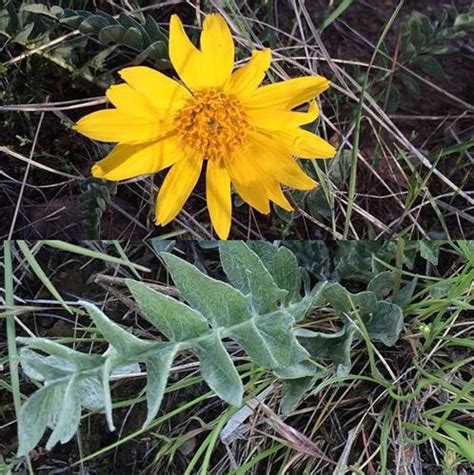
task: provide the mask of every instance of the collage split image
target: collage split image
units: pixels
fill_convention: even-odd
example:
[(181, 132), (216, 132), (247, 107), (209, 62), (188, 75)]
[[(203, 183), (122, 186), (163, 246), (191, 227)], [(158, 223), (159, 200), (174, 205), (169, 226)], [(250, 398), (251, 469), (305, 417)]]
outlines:
[(0, 474), (161, 475), (471, 475), (474, 467), (474, 0), (0, 0)]

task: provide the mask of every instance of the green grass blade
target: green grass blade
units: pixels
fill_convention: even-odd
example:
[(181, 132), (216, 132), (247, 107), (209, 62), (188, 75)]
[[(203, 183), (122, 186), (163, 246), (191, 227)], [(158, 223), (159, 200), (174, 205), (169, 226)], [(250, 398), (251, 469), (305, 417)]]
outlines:
[(43, 270), (28, 246), (25, 241), (17, 241), (17, 244), (23, 255), (29, 264), (31, 269), (51, 294), (69, 313), (73, 313), (72, 309), (68, 306), (59, 293), (51, 281)]
[(150, 269), (144, 266), (138, 265), (140, 264), (131, 263), (128, 259), (126, 260), (88, 249), (84, 248), (84, 247), (57, 240), (45, 240), (41, 242), (46, 245), (60, 250), (77, 254), (96, 259), (99, 259), (109, 263), (118, 264), (144, 272), (150, 272)]

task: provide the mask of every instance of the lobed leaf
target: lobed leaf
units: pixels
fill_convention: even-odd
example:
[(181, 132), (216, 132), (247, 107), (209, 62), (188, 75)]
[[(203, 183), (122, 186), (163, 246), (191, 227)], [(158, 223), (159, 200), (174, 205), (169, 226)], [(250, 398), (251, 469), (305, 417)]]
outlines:
[(255, 312), (262, 314), (271, 312), (277, 309), (280, 302), (289, 292), (278, 287), (273, 278), (256, 253), (251, 250), (243, 241), (227, 241), (221, 243), (219, 247), (220, 258), (222, 263), (223, 268), (229, 280), (233, 286), (240, 290), (243, 294), (251, 296), (251, 301)]
[(295, 255), (286, 247), (280, 247), (273, 257), (270, 271), (278, 287), (287, 291), (288, 293), (285, 299), (286, 303), (298, 300), (300, 298), (301, 280), (301, 276), (299, 269), (298, 262)]
[(398, 339), (403, 325), (403, 314), (401, 308), (397, 305), (384, 301), (379, 301), (375, 311), (370, 321), (365, 325), (371, 339), (373, 339), (381, 342), (388, 346), (393, 346)]
[(163, 259), (167, 268), (170, 273), (175, 284), (181, 294), (190, 305), (204, 316), (209, 323), (215, 328), (222, 327), (228, 327), (245, 321), (251, 319), (249, 299), (245, 296), (237, 289), (221, 281), (208, 277), (191, 264), (171, 254), (165, 253), (160, 253)]
[(245, 323), (232, 328), (228, 333), (229, 336), (237, 341), (251, 358), (258, 364), (267, 368), (274, 368), (290, 366), (295, 364), (308, 357), (308, 353), (301, 347), (295, 337), (291, 327), (294, 320), (289, 314), (281, 311), (252, 319)]
[(388, 271), (384, 271), (375, 275), (370, 281), (368, 285), (367, 290), (373, 292), (377, 299), (382, 299), (387, 297), (393, 291), (394, 281), (392, 272)]
[(143, 313), (144, 317), (151, 323), (171, 341), (183, 341), (203, 335), (209, 331), (209, 327), (206, 319), (198, 312), (175, 299), (165, 295), (150, 288), (145, 284), (128, 278), (126, 281), (128, 287)]
[(31, 348), (37, 349), (67, 361), (75, 366), (79, 370), (87, 370), (94, 369), (102, 365), (104, 361), (103, 355), (91, 354), (86, 354), (72, 349), (64, 345), (57, 343), (46, 338), (34, 337), (18, 337), (17, 342), (27, 345)]
[(178, 350), (177, 345), (172, 345), (162, 346), (159, 352), (156, 352), (145, 360), (147, 372), (147, 385), (146, 389), (147, 403), (147, 417), (144, 423), (144, 427), (151, 423), (157, 414), (162, 401), (171, 367), (173, 361)]
[(355, 329), (353, 325), (346, 324), (341, 331), (331, 334), (316, 332), (304, 329), (299, 329), (295, 332), (299, 342), (309, 353), (313, 358), (324, 359), (331, 361), (338, 365), (337, 371), (338, 375), (347, 375), (351, 366), (351, 361), (350, 350)]
[(38, 381), (51, 382), (55, 380), (70, 376), (76, 369), (75, 365), (66, 359), (53, 356), (45, 356), (41, 355), (27, 347), (23, 347), (20, 351), (20, 359), (23, 370), (27, 376)]
[(218, 331), (200, 340), (195, 350), (200, 360), (200, 367), (203, 378), (212, 390), (222, 399), (232, 405), (236, 406), (240, 406), (242, 402), (243, 392), (243, 386), (239, 375), (219, 336)]
[(81, 408), (78, 390), (79, 377), (75, 374), (69, 381), (65, 389), (62, 401), (61, 400), (59, 415), (52, 433), (50, 436), (46, 445), (46, 450), (51, 450), (59, 441), (64, 444), (72, 438), (77, 430), (80, 422)]
[(143, 341), (129, 333), (111, 320), (101, 311), (94, 305), (85, 301), (80, 301), (79, 303), (84, 306), (99, 330), (102, 334), (120, 354), (127, 358), (136, 356), (151, 349), (155, 345), (151, 342), (147, 342)]
[(398, 305), (380, 300), (378, 300), (374, 292), (368, 291), (352, 294), (345, 289), (341, 284), (335, 283), (326, 287), (324, 294), (333, 308), (339, 312), (342, 318), (346, 318), (355, 311), (358, 313), (353, 317), (360, 317), (367, 330), (370, 337), (375, 340), (380, 341), (388, 346), (392, 346), (397, 340), (403, 324), (403, 314), (401, 309)]
[(45, 385), (30, 396), (22, 407), (18, 416), (18, 435), (19, 439), (17, 456), (25, 456), (37, 445), (46, 429), (51, 416), (54, 410), (60, 405), (66, 384), (64, 383)]

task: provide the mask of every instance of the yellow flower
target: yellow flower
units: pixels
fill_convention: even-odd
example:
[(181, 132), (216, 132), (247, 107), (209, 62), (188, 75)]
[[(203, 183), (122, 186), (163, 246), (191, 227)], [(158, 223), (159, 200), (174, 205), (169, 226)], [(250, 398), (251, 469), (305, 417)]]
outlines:
[(164, 226), (176, 217), (194, 188), (206, 161), (206, 198), (212, 224), (221, 239), (228, 238), (231, 222), (231, 184), (244, 201), (262, 213), (270, 213), (270, 201), (289, 211), (292, 207), (282, 192), (281, 184), (300, 190), (310, 190), (317, 184), (303, 172), (293, 157), (310, 159), (334, 157), (335, 149), (320, 137), (299, 127), (315, 121), (320, 111), (313, 101), (306, 112), (293, 112), (296, 107), (311, 101), (330, 86), (329, 81), (321, 76), (302, 77), (260, 87), (271, 62), (271, 50), (254, 51), (250, 60), (234, 72), (234, 45), (232, 35), (222, 16), (212, 13), (205, 18), (199, 49), (194, 46), (186, 34), (179, 18), (175, 14), (170, 21), (169, 53), (171, 61), (182, 82), (178, 82), (149, 67), (140, 66), (121, 69), (120, 74), (125, 83), (110, 87), (105, 94), (115, 108), (97, 111), (82, 118), (73, 128), (93, 140), (118, 143), (108, 156), (93, 166), (92, 172), (95, 177), (116, 181), (158, 172), (171, 166), (158, 193), (156, 209), (156, 223)]

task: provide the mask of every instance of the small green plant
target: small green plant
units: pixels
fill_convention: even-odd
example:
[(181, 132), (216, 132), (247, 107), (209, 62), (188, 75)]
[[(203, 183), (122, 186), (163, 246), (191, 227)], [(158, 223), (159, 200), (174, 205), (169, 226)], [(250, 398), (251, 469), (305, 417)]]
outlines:
[(128, 64), (130, 51), (134, 53), (134, 63), (140, 63), (148, 59), (157, 68), (169, 68), (166, 35), (151, 15), (142, 15), (140, 21), (122, 13), (115, 17), (103, 11), (73, 10), (56, 5), (50, 7), (40, 3), (22, 2), (18, 5), (9, 0), (0, 9), (0, 34), (6, 37), (9, 42), (21, 45), (27, 49), (35, 49), (65, 35), (70, 36), (66, 44), (53, 50), (37, 50), (36, 53), (67, 70), (75, 77), (80, 77), (103, 87), (107, 87), (114, 81), (106, 60), (118, 54), (123, 54)]
[(432, 11), (429, 16), (417, 11), (412, 12), (403, 18), (400, 30), (398, 50), (398, 54), (395, 58), (402, 67), (397, 66), (392, 70), (392, 58), (386, 53), (384, 63), (385, 68), (391, 70), (389, 88), (387, 86), (388, 73), (382, 71), (378, 73), (373, 80), (373, 87), (376, 95), (385, 98), (386, 108), (389, 113), (394, 113), (398, 108), (402, 97), (406, 95), (413, 100), (418, 100), (422, 95), (418, 80), (408, 73), (405, 68), (409, 68), (422, 73), (431, 78), (446, 79), (447, 75), (438, 59), (459, 53), (465, 40), (474, 28), (474, 16), (472, 12), (460, 14), (455, 8), (440, 8)]
[[(324, 361), (336, 363), (338, 374), (347, 374), (350, 369), (350, 352), (353, 340), (362, 337), (392, 346), (396, 341), (402, 328), (403, 316), (399, 306), (383, 298), (379, 286), (372, 284), (367, 291), (353, 294), (340, 284), (321, 281), (311, 287), (304, 285), (296, 257), (289, 249), (261, 242), (253, 250), (242, 241), (220, 243), (220, 259), (229, 283), (211, 278), (183, 259), (165, 252), (160, 255), (181, 296), (188, 304), (156, 291), (140, 281), (127, 279), (127, 285), (142, 315), (166, 337), (166, 341), (147, 340), (137, 337), (108, 318), (99, 308), (88, 302), (79, 302), (87, 311), (94, 323), (97, 331), (108, 343), (106, 351), (100, 354), (79, 351), (46, 338), (18, 338), (23, 345), (20, 354), (21, 367), (25, 374), (40, 386), (22, 406), (19, 416), (19, 455), (25, 455), (36, 446), (48, 428), (52, 430), (45, 448), (50, 449), (59, 442), (64, 443), (71, 439), (78, 428), (82, 409), (105, 412), (110, 430), (114, 430), (110, 382), (126, 374), (145, 371), (147, 380), (146, 399), (148, 411), (144, 426), (149, 425), (155, 418), (162, 400), (173, 360), (179, 353), (191, 351), (199, 360), (202, 378), (220, 399), (238, 408), (243, 402), (244, 384), (224, 343), (229, 339), (237, 342), (256, 366), (270, 372), (283, 383), (282, 411), (287, 412), (294, 408), (322, 371)], [(303, 327), (319, 308), (326, 308), (340, 317), (341, 329), (338, 333), (315, 332)]]
[(100, 235), (100, 221), (108, 203), (117, 191), (117, 183), (113, 182), (96, 179), (92, 177), (87, 179), (81, 184), (80, 207), (84, 220), (84, 231), (86, 239), (98, 239)]
[(145, 15), (142, 23), (124, 14), (120, 14), (117, 18), (99, 10), (94, 13), (86, 10), (76, 10), (66, 9), (55, 15), (59, 22), (79, 30), (83, 35), (94, 35), (103, 45), (122, 45), (141, 52), (137, 58), (138, 63), (148, 57), (155, 60), (160, 61), (167, 57), (167, 35), (158, 25), (152, 16)]

